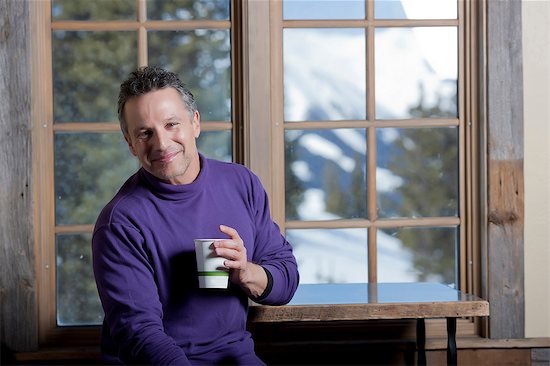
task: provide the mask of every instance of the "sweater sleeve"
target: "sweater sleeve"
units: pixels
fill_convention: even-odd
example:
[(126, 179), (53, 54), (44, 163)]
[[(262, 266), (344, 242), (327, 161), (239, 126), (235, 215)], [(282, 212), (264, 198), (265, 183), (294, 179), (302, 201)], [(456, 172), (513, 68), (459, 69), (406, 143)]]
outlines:
[(105, 314), (105, 323), (108, 327), (110, 335), (118, 347), (118, 357), (126, 364), (186, 365), (190, 364), (183, 350), (164, 331), (162, 320), (162, 309), (152, 270), (143, 246), (143, 239), (136, 229), (128, 226), (113, 224), (106, 224), (96, 229), (92, 240), (93, 262), (93, 269), (100, 297)]
[(267, 271), (270, 282), (266, 291), (259, 299), (252, 299), (261, 304), (272, 305), (283, 305), (289, 302), (292, 298), (297, 288), (299, 281), (299, 275), (296, 260), (293, 254), (291, 245), (281, 233), (279, 227), (271, 218), (268, 199), (267, 195), (259, 179), (253, 174), (253, 192), (255, 212), (255, 225), (256, 229), (255, 246), (252, 260), (257, 264), (261, 265)]

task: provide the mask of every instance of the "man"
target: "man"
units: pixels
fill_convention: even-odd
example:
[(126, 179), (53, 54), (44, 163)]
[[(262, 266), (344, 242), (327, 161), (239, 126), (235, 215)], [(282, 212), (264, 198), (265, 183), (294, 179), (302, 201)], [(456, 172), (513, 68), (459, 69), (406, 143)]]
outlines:
[[(96, 223), (92, 242), (94, 274), (105, 315), (102, 331), (101, 347), (104, 360), (111, 363), (152, 364), (156, 365), (223, 364), (255, 365), (264, 363), (255, 355), (251, 335), (245, 330), (248, 298), (262, 304), (279, 305), (289, 302), (297, 287), (299, 275), (291, 247), (270, 217), (267, 196), (258, 178), (246, 168), (240, 165), (208, 159), (198, 152), (195, 142), (200, 133), (200, 117), (193, 96), (175, 74), (155, 67), (145, 67), (137, 70), (121, 85), (118, 104), (118, 111), (122, 132), (131, 152), (139, 159), (142, 168), (127, 180), (113, 199), (102, 211)], [(230, 270), (230, 285), (228, 290), (211, 290), (198, 288), (193, 238), (227, 238), (216, 243), (215, 252), (225, 258), (224, 265)]]

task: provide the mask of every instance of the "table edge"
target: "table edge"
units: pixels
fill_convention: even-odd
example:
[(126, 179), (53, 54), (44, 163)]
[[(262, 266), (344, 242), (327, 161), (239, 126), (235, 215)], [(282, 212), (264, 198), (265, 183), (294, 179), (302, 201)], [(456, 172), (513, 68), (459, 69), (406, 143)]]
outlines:
[(451, 301), (445, 302), (431, 302), (389, 303), (363, 304), (325, 304), (303, 305), (285, 305), (279, 306), (261, 305), (249, 307), (249, 322), (282, 322), (305, 321), (324, 321), (357, 320), (398, 319), (466, 317), (489, 316), (489, 303), (484, 300), (472, 300), (474, 301), (458, 302)]

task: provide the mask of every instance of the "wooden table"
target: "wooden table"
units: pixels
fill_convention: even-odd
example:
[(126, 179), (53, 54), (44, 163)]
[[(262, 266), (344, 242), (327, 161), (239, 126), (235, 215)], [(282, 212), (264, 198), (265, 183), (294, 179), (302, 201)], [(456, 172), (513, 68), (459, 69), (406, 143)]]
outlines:
[(383, 319), (417, 319), (416, 339), (418, 352), (418, 365), (425, 365), (425, 318), (446, 318), (448, 339), (447, 346), (447, 364), (457, 365), (456, 330), (456, 319), (462, 317), (489, 316), (489, 303), (473, 295), (467, 294), (444, 285), (435, 283), (380, 283), (378, 284), (301, 284), (290, 304), (283, 306), (250, 306), (249, 321), (254, 322), (319, 321), (348, 321)]

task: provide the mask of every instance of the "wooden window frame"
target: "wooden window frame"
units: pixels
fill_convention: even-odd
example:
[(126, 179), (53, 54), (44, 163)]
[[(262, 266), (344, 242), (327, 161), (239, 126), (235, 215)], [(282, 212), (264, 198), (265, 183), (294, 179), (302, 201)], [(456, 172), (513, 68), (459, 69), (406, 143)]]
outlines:
[[(30, 5), (33, 21), (33, 44), (35, 55), (40, 62), (33, 63), (33, 75), (41, 75), (34, 79), (33, 96), (35, 103), (33, 110), (33, 118), (35, 130), (33, 145), (35, 149), (34, 177), (43, 184), (36, 193), (35, 217), (37, 221), (35, 228), (35, 236), (39, 244), (37, 248), (38, 300), (38, 343), (46, 346), (62, 343), (68, 345), (93, 344), (98, 336), (98, 326), (57, 326), (56, 261), (56, 235), (93, 233), (94, 224), (70, 225), (55, 225), (54, 173), (54, 140), (56, 132), (84, 132), (88, 133), (121, 132), (118, 121), (77, 122), (65, 121), (59, 124), (54, 121), (53, 108), (52, 30), (80, 31), (137, 31), (137, 66), (147, 66), (147, 31), (154, 30), (225, 29), (230, 30), (232, 46), (239, 38), (239, 31), (230, 20), (176, 20), (166, 21), (146, 20), (146, 0), (136, 0), (137, 19), (132, 21), (53, 21), (51, 17), (51, 8), (52, 0), (35, 1)], [(239, 105), (241, 98), (233, 82), (232, 99), (231, 121), (201, 121), (201, 131), (232, 131), (232, 143), (234, 160), (241, 159), (239, 149), (241, 137), (239, 133), (242, 129), (237, 121), (237, 116), (241, 109)], [(232, 80), (237, 79), (240, 72), (238, 56), (237, 52), (231, 52), (232, 62)], [(239, 10), (238, 1), (231, 0), (231, 13)], [(77, 332), (79, 337), (71, 336)]]
[[(285, 224), (285, 229), (330, 228), (368, 228), (368, 283), (377, 283), (377, 230), (387, 228), (422, 227), (448, 227), (459, 228), (459, 258), (466, 258), (466, 236), (465, 203), (471, 199), (465, 195), (465, 179), (469, 173), (465, 167), (465, 146), (466, 120), (472, 118), (465, 113), (465, 93), (458, 94), (458, 118), (437, 118), (394, 120), (378, 120), (375, 116), (375, 45), (375, 30), (381, 27), (390, 28), (451, 26), (457, 28), (458, 44), (458, 91), (464, 92), (468, 87), (466, 83), (470, 78), (462, 72), (464, 68), (464, 13), (467, 3), (459, 2), (458, 19), (436, 20), (379, 20), (374, 18), (374, 2), (366, 1), (366, 20), (321, 21), (313, 20), (282, 20), (282, 2), (274, 3), (275, 15), (272, 19), (272, 31), (280, 33), (282, 29), (305, 28), (342, 28), (365, 29), (366, 38), (367, 80), (366, 94), (368, 98), (367, 103), (367, 120), (341, 121), (319, 121), (285, 122), (283, 116), (284, 106), (279, 104), (274, 107), (279, 113), (274, 117), (279, 130), (275, 133), (278, 143), (272, 154), (276, 156), (284, 156), (284, 132), (288, 130), (301, 129), (317, 129), (358, 128), (367, 130), (367, 181), (368, 211), (366, 219), (320, 221), (285, 221), (284, 216), (284, 200), (277, 200), (275, 217)], [(458, 127), (459, 202), (457, 217), (399, 218), (378, 218), (377, 212), (376, 171), (376, 129), (387, 127), (399, 128), (418, 127)], [(277, 75), (276, 92), (283, 94), (283, 70), (281, 57), (277, 57), (276, 71)], [(279, 178), (278, 185), (284, 187), (284, 160), (280, 159), (277, 176)], [(462, 290), (466, 290), (465, 281), (465, 268), (461, 264), (459, 281)], [(275, 49), (282, 49), (282, 42), (275, 45)], [(279, 34), (276, 39), (281, 40), (283, 35)]]

